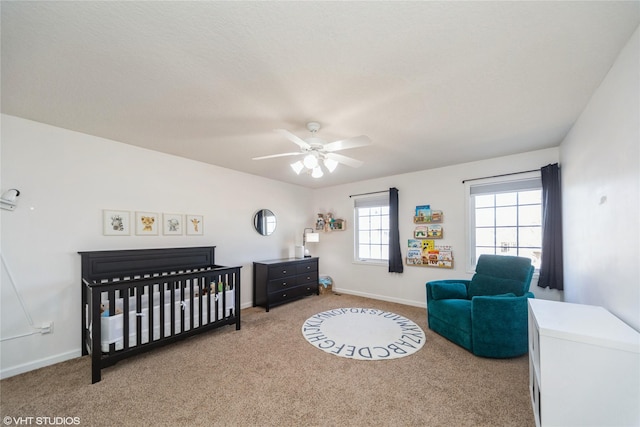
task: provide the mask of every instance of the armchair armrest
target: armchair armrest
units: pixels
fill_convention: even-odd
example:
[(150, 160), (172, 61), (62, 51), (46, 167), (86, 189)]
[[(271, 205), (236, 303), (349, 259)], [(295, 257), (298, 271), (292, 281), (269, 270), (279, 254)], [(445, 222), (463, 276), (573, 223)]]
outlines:
[(478, 355), (492, 357), (512, 357), (527, 353), (528, 347), (528, 336), (527, 299), (535, 297), (530, 291), (522, 296), (476, 296), (472, 298), (471, 316), (473, 328), (472, 332), (473, 352)]
[[(426, 283), (427, 302), (442, 298), (438, 294), (437, 296), (439, 290), (441, 294), (449, 294), (448, 298), (467, 298), (467, 293), (470, 282), (470, 280), (460, 279), (446, 279), (448, 280), (431, 281)], [(460, 284), (464, 285), (464, 295), (462, 295)], [(440, 288), (435, 291), (434, 293), (434, 288)]]

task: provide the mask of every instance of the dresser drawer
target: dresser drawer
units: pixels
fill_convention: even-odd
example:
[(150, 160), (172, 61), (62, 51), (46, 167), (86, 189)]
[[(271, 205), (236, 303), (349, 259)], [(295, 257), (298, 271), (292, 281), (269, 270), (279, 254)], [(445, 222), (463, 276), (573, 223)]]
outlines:
[(269, 267), (268, 276), (271, 279), (282, 278), (298, 274), (297, 269), (297, 264), (282, 264), (278, 265)]
[(299, 285), (299, 276), (293, 276), (291, 277), (286, 277), (274, 280), (270, 280), (268, 283), (268, 291), (269, 293), (281, 291)]
[(296, 278), (296, 283), (299, 285), (307, 284), (308, 283), (314, 285), (318, 285), (318, 280), (319, 278), (317, 270), (313, 272), (311, 272), (304, 274), (298, 275)]
[(318, 265), (317, 260), (313, 260), (313, 261), (302, 262), (298, 264), (297, 264), (296, 268), (298, 274), (302, 274), (318, 270)]
[(310, 295), (316, 292), (317, 288), (317, 285), (308, 284), (308, 285), (297, 286), (289, 289), (269, 294), (269, 299), (270, 303), (277, 303), (286, 301), (307, 295)]

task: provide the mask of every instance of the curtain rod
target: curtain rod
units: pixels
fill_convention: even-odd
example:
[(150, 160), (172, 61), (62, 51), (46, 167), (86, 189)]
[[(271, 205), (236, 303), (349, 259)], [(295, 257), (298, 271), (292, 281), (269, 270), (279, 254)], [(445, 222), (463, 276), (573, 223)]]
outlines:
[(533, 169), (535, 170), (531, 170), (516, 172), (503, 174), (490, 176), (476, 178), (468, 179), (462, 181), (463, 184), (469, 181), (482, 180), (480, 179), (494, 178), (513, 175), (528, 173), (533, 172), (538, 172), (541, 170), (539, 169)]
[(388, 193), (389, 191), (390, 190), (385, 190), (383, 191), (379, 191), (364, 193), (351, 195), (349, 196), (350, 198), (356, 196), (368, 195), (373, 194), (384, 193)]

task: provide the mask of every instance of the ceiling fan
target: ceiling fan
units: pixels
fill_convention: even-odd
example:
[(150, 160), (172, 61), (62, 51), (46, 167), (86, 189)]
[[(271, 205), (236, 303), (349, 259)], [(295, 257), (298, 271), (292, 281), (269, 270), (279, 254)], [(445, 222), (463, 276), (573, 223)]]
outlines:
[(324, 175), (320, 163), (321, 162), (329, 172), (333, 172), (339, 163), (356, 168), (362, 166), (363, 162), (359, 160), (339, 154), (335, 153), (337, 151), (364, 146), (371, 144), (371, 140), (367, 136), (363, 135), (327, 143), (316, 135), (321, 126), (319, 122), (309, 122), (306, 126), (311, 133), (311, 137), (303, 139), (284, 129), (276, 129), (274, 130), (299, 146), (301, 151), (276, 154), (252, 158), (255, 160), (260, 160), (279, 157), (305, 155), (302, 161), (298, 160), (290, 165), (298, 175), (304, 170), (311, 173), (314, 178), (319, 178)]

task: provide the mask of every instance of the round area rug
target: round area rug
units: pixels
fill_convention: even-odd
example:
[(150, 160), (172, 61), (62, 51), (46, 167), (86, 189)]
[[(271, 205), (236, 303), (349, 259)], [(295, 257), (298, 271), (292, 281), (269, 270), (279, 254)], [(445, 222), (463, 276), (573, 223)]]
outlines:
[(403, 357), (417, 352), (424, 344), (426, 337), (422, 329), (412, 321), (395, 313), (369, 308), (338, 308), (319, 313), (307, 319), (302, 326), (302, 333), (306, 340), (315, 347), (325, 352), (347, 358), (362, 360), (385, 360)]

